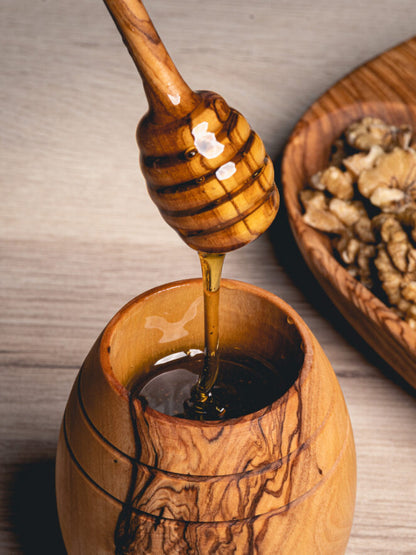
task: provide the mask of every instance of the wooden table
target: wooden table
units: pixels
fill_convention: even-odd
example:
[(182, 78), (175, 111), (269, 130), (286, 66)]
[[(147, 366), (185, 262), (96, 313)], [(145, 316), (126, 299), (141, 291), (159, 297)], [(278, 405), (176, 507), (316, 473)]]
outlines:
[[(61, 418), (73, 380), (90, 346), (112, 315), (130, 298), (158, 284), (200, 274), (196, 253), (187, 248), (161, 218), (148, 196), (139, 169), (134, 134), (136, 123), (146, 110), (145, 98), (132, 63), (101, 0), (56, 1), (2, 0), (0, 5), (1, 81), (1, 201), (0, 205), (1, 293), (0, 514), (0, 553), (62, 553), (53, 492), (54, 455)], [(415, 0), (396, 0), (332, 2), (325, 0), (244, 0), (180, 1), (156, 0), (147, 2), (152, 18), (184, 77), (193, 88), (216, 90), (245, 115), (262, 137), (278, 168), (280, 153), (294, 124), (312, 101), (339, 78), (359, 64), (413, 35), (416, 12)], [(336, 312), (303, 265), (283, 215), (268, 235), (227, 257), (223, 275), (254, 283), (284, 298), (301, 314), (324, 348), (338, 376), (348, 404), (355, 433), (358, 461), (358, 487), (355, 519), (347, 554), (416, 553), (416, 396), (373, 354)]]

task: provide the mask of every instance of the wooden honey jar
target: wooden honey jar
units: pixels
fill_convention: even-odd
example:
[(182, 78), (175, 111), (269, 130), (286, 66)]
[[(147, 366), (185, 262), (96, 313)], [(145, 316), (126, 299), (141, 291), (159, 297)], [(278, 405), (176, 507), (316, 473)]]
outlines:
[(354, 442), (350, 421), (342, 393), (332, 368), (316, 339), (298, 314), (282, 300), (260, 288), (237, 281), (223, 280), (220, 302), (221, 324), (221, 349), (242, 351), (266, 361), (290, 377), (285, 391), (271, 403), (250, 414), (214, 422), (202, 422), (166, 415), (131, 397), (129, 384), (146, 372), (156, 360), (193, 349), (202, 349), (204, 340), (201, 280), (194, 279), (161, 286), (135, 298), (117, 313), (96, 341), (79, 372), (65, 411), (57, 452), (56, 481), (58, 512), (64, 541), (69, 554), (206, 554), (210, 553), (257, 554), (342, 554), (347, 546), (353, 515), (356, 486), (356, 468)]

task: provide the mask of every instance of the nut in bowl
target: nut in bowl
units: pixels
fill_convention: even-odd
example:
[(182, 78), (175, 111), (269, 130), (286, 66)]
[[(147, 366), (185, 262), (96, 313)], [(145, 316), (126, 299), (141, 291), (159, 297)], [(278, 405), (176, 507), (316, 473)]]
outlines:
[[(412, 219), (414, 201), (411, 197), (416, 175), (415, 153), (411, 146), (411, 129), (416, 130), (416, 39), (411, 39), (362, 66), (339, 82), (312, 105), (297, 125), (285, 150), (282, 167), (283, 193), (292, 230), (304, 258), (320, 284), (343, 315), (373, 349), (411, 385), (416, 388), (416, 335), (412, 296), (413, 287), (412, 254), (416, 248)], [(376, 268), (378, 282), (374, 283), (366, 265)], [(354, 148), (348, 152), (342, 151), (344, 145)], [(363, 144), (372, 138), (376, 144)]]

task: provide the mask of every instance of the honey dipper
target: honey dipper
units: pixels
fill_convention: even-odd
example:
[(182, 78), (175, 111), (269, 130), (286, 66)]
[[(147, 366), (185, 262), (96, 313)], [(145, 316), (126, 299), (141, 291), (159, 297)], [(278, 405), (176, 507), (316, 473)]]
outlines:
[(267, 155), (262, 141), (239, 112), (229, 107), (223, 98), (214, 92), (192, 91), (184, 81), (169, 56), (142, 3), (138, 0), (104, 0), (119, 30), (141, 76), (149, 105), (149, 110), (137, 127), (137, 140), (141, 155), (141, 166), (150, 195), (166, 222), (173, 227), (190, 247), (206, 253), (225, 253), (240, 247), (255, 239), (267, 229), (276, 215), (279, 204), (279, 195), (274, 180), (273, 162)]

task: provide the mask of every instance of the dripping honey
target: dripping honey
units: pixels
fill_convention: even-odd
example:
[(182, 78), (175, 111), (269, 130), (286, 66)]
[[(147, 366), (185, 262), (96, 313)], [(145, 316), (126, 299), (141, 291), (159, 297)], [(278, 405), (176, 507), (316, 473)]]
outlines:
[(220, 349), (219, 319), (219, 307), (220, 284), (224, 255), (199, 253), (203, 279), (204, 307), (204, 330), (205, 348), (204, 352), (190, 348), (189, 353), (176, 353), (153, 364), (131, 387), (132, 398), (139, 398), (145, 405), (171, 416), (208, 421), (233, 418), (254, 412), (270, 404), (284, 394), (296, 379), (297, 374), (289, 364), (282, 359), (277, 363), (270, 363), (260, 357), (236, 348)]
[(204, 304), (204, 361), (197, 381), (191, 392), (190, 399), (185, 402), (185, 412), (190, 418), (214, 420), (223, 418), (226, 414), (226, 409), (216, 397), (214, 387), (216, 383), (220, 369), (219, 348), (219, 301), (221, 276), (225, 254), (210, 254), (199, 252), (202, 273)]

